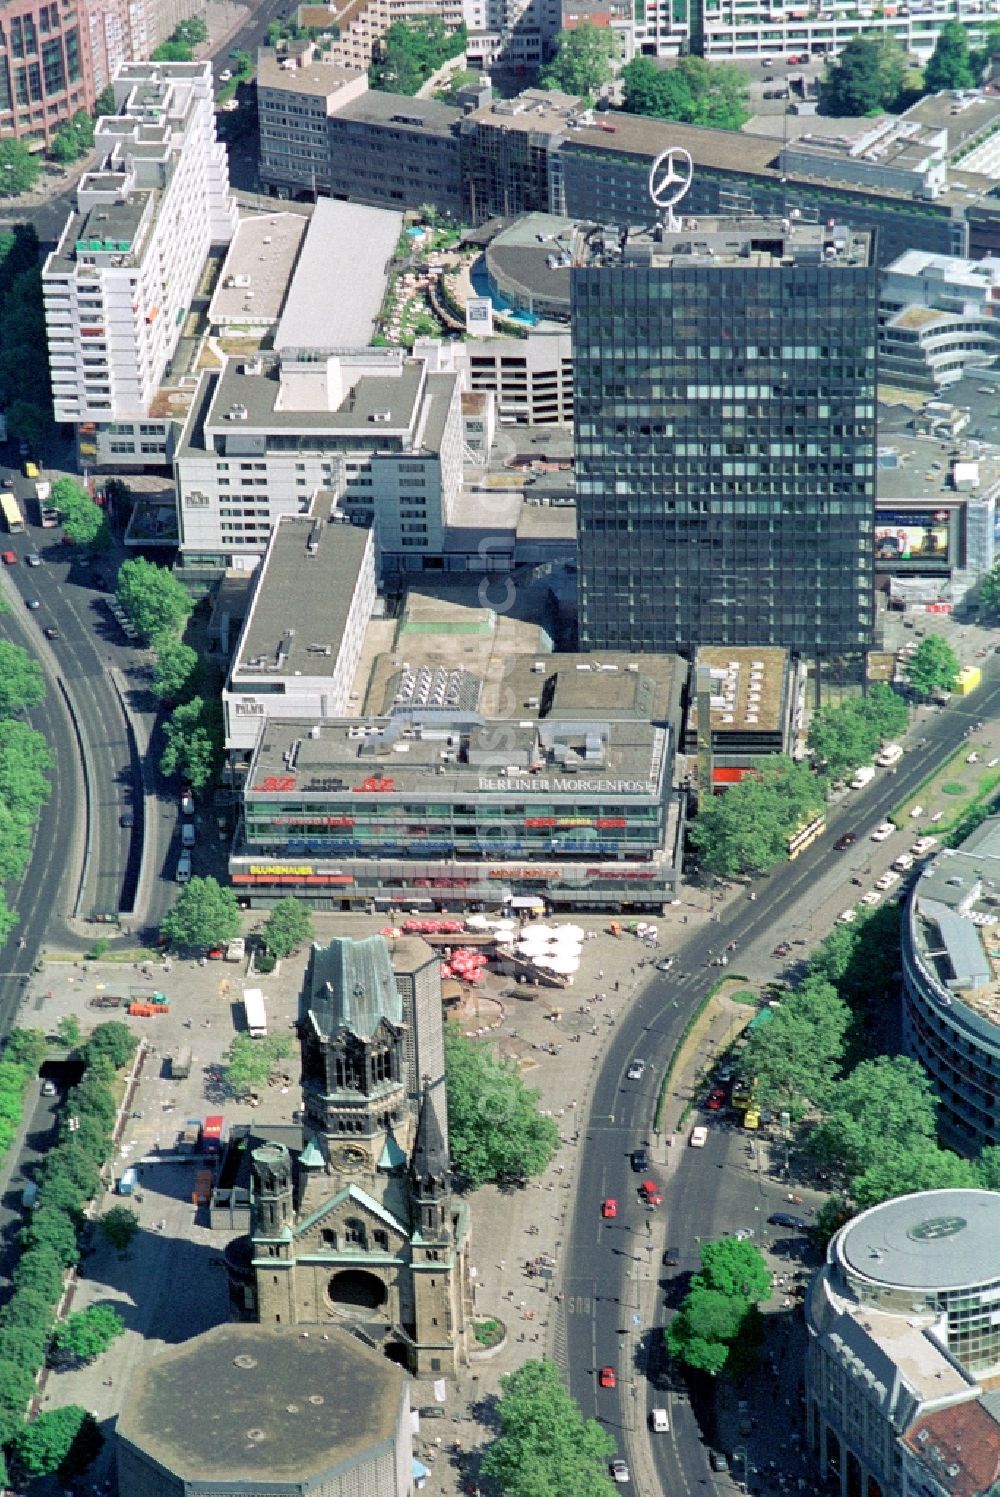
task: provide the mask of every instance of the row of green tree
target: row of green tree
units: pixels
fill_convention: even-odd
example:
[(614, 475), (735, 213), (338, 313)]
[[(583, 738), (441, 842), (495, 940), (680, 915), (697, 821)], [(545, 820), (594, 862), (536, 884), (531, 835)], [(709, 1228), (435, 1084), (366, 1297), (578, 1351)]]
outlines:
[(374, 89), (413, 96), (420, 88), (445, 62), (464, 53), (469, 38), (465, 23), (450, 31), (438, 16), (426, 16), (418, 19), (394, 21), (380, 40), (378, 53), (369, 70), (369, 85)]
[[(36, 454), (52, 434), (53, 426), (50, 378), (42, 296), (38, 238), (32, 226), (21, 224), (0, 233), (0, 408), (6, 412), (9, 437), (26, 442)], [(18, 142), (0, 142), (0, 197), (17, 173), (7, 172), (3, 149)]]
[[(20, 1250), (11, 1296), (0, 1312), (0, 1442), (16, 1472), (31, 1477), (58, 1471), (65, 1478), (86, 1467), (100, 1447), (100, 1433), (88, 1411), (73, 1406), (44, 1413), (27, 1425), (24, 1416), (35, 1390), (35, 1377), (49, 1355), (59, 1361), (90, 1358), (100, 1352), (123, 1330), (117, 1313), (102, 1306), (73, 1317), (54, 1333), (54, 1309), (61, 1296), (65, 1271), (79, 1261), (81, 1236), (86, 1226), (85, 1207), (98, 1191), (102, 1166), (110, 1155), (116, 1109), (116, 1075), (132, 1056), (137, 1041), (124, 1023), (113, 1022), (97, 1026), (81, 1052), (84, 1068), (80, 1082), (69, 1092), (60, 1114), (58, 1139), (41, 1164), (35, 1208), (20, 1235)], [(13, 1031), (2, 1063), (23, 1066), (33, 1075), (48, 1049), (40, 1031)], [(108, 1236), (115, 1242), (123, 1240), (117, 1224), (109, 1212)]]
[[(161, 923), (161, 931), (179, 950), (196, 951), (225, 945), (239, 935), (241, 924), (240, 908), (235, 893), (230, 887), (220, 885), (214, 877), (194, 877), (179, 890), (174, 904)], [(282, 960), (313, 939), (313, 922), (310, 907), (290, 895), (276, 904), (270, 912), (262, 933), (262, 946), (274, 961)]]
[(970, 47), (968, 26), (952, 19), (940, 26), (934, 50), (923, 70), (910, 60), (895, 39), (883, 33), (862, 33), (851, 39), (827, 67), (820, 91), (820, 110), (827, 115), (860, 116), (904, 109), (926, 93), (978, 87), (989, 59), (1000, 47), (1000, 24), (988, 27), (978, 48)]
[(188, 62), (193, 60), (195, 48), (208, 40), (209, 34), (208, 27), (203, 17), (197, 16), (180, 21), (168, 39), (156, 47), (151, 55), (153, 61), (178, 62)]
[[(819, 708), (813, 715), (808, 741), (813, 767), (778, 755), (762, 762), (758, 770), (721, 794), (703, 797), (687, 835), (704, 871), (729, 877), (764, 872), (787, 859), (789, 839), (821, 811), (832, 783), (873, 757), (882, 743), (905, 732), (910, 712), (905, 700), (885, 683), (873, 683), (864, 697), (850, 698), (837, 705)], [(925, 637), (907, 664), (908, 685), (915, 694), (927, 698), (939, 690), (952, 690), (961, 666), (951, 646), (938, 635)]]
[(995, 1188), (1000, 1180), (1000, 1148), (986, 1148), (975, 1162), (964, 1159), (937, 1144), (938, 1104), (923, 1067), (910, 1058), (875, 1053), (872, 1038), (884, 1030), (884, 1014), (897, 999), (895, 981), (900, 961), (899, 909), (889, 904), (850, 925), (838, 925), (811, 957), (803, 981), (784, 995), (770, 1022), (749, 1034), (740, 1065), (747, 1075), (756, 1076), (759, 1101), (775, 1110), (787, 1111), (793, 1121), (808, 1119), (806, 1145), (811, 1156), (838, 1176), (848, 1197), (861, 1208), (910, 1191), (959, 1185)]
[[(34, 830), (41, 808), (48, 800), (51, 789), (47, 774), (52, 765), (52, 756), (42, 735), (11, 714), (37, 706), (45, 696), (44, 679), (39, 665), (23, 648), (8, 641), (0, 640), (0, 884), (19, 879), (30, 861)], [(9, 909), (3, 891), (0, 887), (0, 944), (6, 941), (17, 921), (17, 915)]]

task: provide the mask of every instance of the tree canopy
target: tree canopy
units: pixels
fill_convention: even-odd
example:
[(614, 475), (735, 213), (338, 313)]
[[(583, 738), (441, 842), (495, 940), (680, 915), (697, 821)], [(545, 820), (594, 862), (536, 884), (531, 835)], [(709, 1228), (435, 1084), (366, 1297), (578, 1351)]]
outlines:
[(121, 1315), (111, 1306), (97, 1304), (72, 1314), (57, 1326), (52, 1338), (53, 1349), (57, 1354), (80, 1361), (90, 1361), (102, 1353), (125, 1331), (125, 1323)]
[(899, 735), (906, 729), (909, 716), (907, 704), (885, 683), (873, 683), (865, 697), (850, 698), (837, 705), (818, 708), (813, 715), (809, 732), (809, 747), (818, 768), (834, 779), (871, 760), (883, 741)]
[(59, 511), (64, 530), (68, 538), (78, 544), (103, 546), (108, 542), (106, 517), (85, 487), (71, 478), (62, 476), (53, 483), (50, 499), (51, 505)]
[(532, 1360), (501, 1379), (501, 1396), (497, 1409), (499, 1433), (487, 1450), (480, 1470), (497, 1481), (505, 1497), (612, 1497), (614, 1488), (607, 1474), (607, 1462), (615, 1451), (615, 1442), (596, 1420), (584, 1418), (577, 1404), (566, 1390), (553, 1362)]
[(0, 198), (15, 197), (32, 190), (37, 184), (41, 169), (39, 158), (31, 152), (19, 140), (9, 139), (0, 142)]
[(58, 1471), (63, 1477), (77, 1474), (91, 1464), (101, 1448), (103, 1439), (93, 1415), (78, 1405), (66, 1405), (41, 1413), (32, 1421), (19, 1430), (12, 1443), (11, 1452), (16, 1466), (30, 1476), (44, 1476)]
[(919, 694), (929, 696), (936, 690), (950, 691), (954, 688), (960, 671), (960, 663), (954, 649), (939, 635), (929, 634), (922, 641), (907, 663), (906, 669), (910, 685)]
[(899, 103), (907, 81), (906, 57), (899, 45), (886, 34), (862, 34), (851, 38), (842, 49), (836, 60), (829, 62), (820, 89), (821, 112), (830, 115), (862, 116), (893, 108)]
[(177, 699), (193, 676), (198, 663), (197, 652), (177, 637), (165, 636), (158, 639), (155, 646), (155, 659), (152, 676), (152, 685), (154, 693), (161, 701)]
[(101, 1231), (111, 1246), (121, 1252), (127, 1250), (139, 1229), (139, 1220), (135, 1212), (127, 1207), (118, 1205), (112, 1207), (97, 1220)]
[(843, 1062), (845, 1037), (851, 1021), (851, 1011), (832, 984), (812, 975), (784, 998), (780, 1007), (772, 1010), (772, 1021), (750, 1033), (741, 1065), (745, 1072), (758, 1078), (757, 1092), (761, 1102), (800, 1117), (810, 1106), (823, 1104)]
[(95, 134), (94, 120), (86, 110), (81, 109), (55, 131), (48, 152), (54, 161), (64, 164), (72, 163), (93, 149)]
[(394, 21), (388, 28), (379, 44), (379, 54), (369, 70), (369, 80), (371, 88), (412, 96), (446, 61), (463, 53), (468, 39), (467, 27), (463, 24), (450, 33), (439, 16), (428, 15), (417, 19)]
[(813, 1132), (810, 1142), (813, 1152), (841, 1170), (851, 1179), (884, 1161), (894, 1162), (901, 1170), (906, 1155), (935, 1140), (937, 1104), (928, 1077), (918, 1062), (908, 1057), (883, 1055), (863, 1061), (839, 1082), (829, 1102), (828, 1114)]
[(187, 780), (195, 790), (201, 789), (209, 782), (222, 753), (222, 715), (220, 703), (215, 699), (207, 701), (200, 696), (196, 696), (174, 708), (163, 726), (165, 745), (160, 761), (160, 769), (167, 776), (179, 775)]
[(24, 648), (0, 638), (0, 715), (7, 716), (23, 708), (29, 709), (38, 706), (45, 697), (45, 684), (41, 667)]
[(689, 829), (689, 841), (697, 852), (700, 865), (708, 871), (729, 876), (764, 871), (787, 859), (787, 839), (819, 812), (823, 802), (823, 786), (807, 767), (781, 755), (761, 762), (760, 769), (719, 795), (703, 794), (696, 817)]
[(247, 1033), (237, 1033), (224, 1057), (223, 1084), (227, 1092), (234, 1098), (242, 1098), (251, 1093), (260, 1092), (266, 1087), (275, 1068), (294, 1053), (294, 1043), (289, 1035), (283, 1034), (255, 1038)]
[(230, 888), (221, 886), (213, 876), (191, 878), (179, 891), (173, 907), (162, 920), (161, 929), (171, 942), (182, 948), (206, 948), (225, 944), (240, 933), (240, 913), (236, 895)]
[(305, 903), (292, 895), (279, 901), (273, 908), (265, 924), (263, 936), (265, 945), (275, 958), (282, 960), (313, 937), (313, 920), (311, 911)]
[(554, 89), (589, 100), (595, 98), (611, 81), (613, 74), (612, 61), (616, 53), (616, 38), (610, 27), (600, 27), (590, 22), (583, 22), (571, 29), (561, 31), (557, 38), (555, 55), (540, 71), (538, 83), (545, 89)]
[(722, 1372), (743, 1373), (752, 1368), (764, 1332), (757, 1304), (771, 1292), (771, 1276), (761, 1255), (752, 1242), (725, 1238), (704, 1244), (700, 1251), (702, 1270), (691, 1279), (691, 1286), (665, 1333), (669, 1352), (691, 1369), (715, 1375)]
[(680, 122), (733, 130), (739, 130), (749, 117), (749, 80), (742, 70), (732, 64), (707, 62), (696, 56), (685, 57), (668, 67), (661, 66), (648, 57), (640, 56), (627, 63), (620, 74), (624, 90), (624, 106), (627, 111)]
[(979, 593), (980, 601), (987, 607), (994, 610), (1000, 608), (1000, 562), (997, 562), (981, 580)]
[(976, 83), (966, 26), (957, 21), (948, 20), (940, 27), (934, 50), (924, 69), (924, 84), (927, 92), (973, 88)]
[(148, 641), (175, 634), (182, 630), (193, 608), (193, 601), (189, 592), (170, 570), (140, 557), (124, 562), (118, 572), (116, 591), (117, 598), (136, 630)]
[(453, 1023), (445, 1026), (445, 1049), (447, 1104), (452, 1161), (456, 1171), (475, 1188), (489, 1181), (521, 1180), (542, 1172), (558, 1148), (558, 1130), (552, 1118), (543, 1116), (538, 1109), (538, 1093), (526, 1088), (515, 1063), (496, 1060), (484, 1045), (468, 1040)]

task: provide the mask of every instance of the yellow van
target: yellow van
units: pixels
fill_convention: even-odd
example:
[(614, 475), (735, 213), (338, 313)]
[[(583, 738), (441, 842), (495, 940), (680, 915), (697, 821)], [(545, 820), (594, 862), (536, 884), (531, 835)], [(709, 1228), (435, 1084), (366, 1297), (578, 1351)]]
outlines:
[(744, 1118), (744, 1127), (748, 1130), (756, 1130), (760, 1128), (761, 1119), (759, 1110), (755, 1107), (750, 1107), (746, 1112)]
[(25, 461), (23, 465), (23, 472), (25, 477), (36, 480), (40, 477), (40, 471), (36, 463), (29, 461)]

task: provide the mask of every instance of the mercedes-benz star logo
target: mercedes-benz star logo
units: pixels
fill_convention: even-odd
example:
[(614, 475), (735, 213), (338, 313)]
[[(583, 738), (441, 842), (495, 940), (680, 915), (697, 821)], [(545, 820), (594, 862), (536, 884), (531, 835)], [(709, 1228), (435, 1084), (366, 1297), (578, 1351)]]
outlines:
[(693, 175), (693, 163), (691, 155), (685, 148), (671, 147), (658, 156), (650, 169), (648, 186), (651, 199), (654, 205), (672, 216), (672, 211), (689, 191)]

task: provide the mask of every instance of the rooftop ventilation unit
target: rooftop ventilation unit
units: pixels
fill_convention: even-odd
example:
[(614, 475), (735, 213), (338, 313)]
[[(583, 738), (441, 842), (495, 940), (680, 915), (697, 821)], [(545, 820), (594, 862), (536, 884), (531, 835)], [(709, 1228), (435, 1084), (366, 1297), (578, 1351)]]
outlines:
[(385, 408), (381, 408), (372, 411), (369, 417), (370, 422), (377, 424), (383, 424), (388, 423), (391, 419), (391, 411)]

